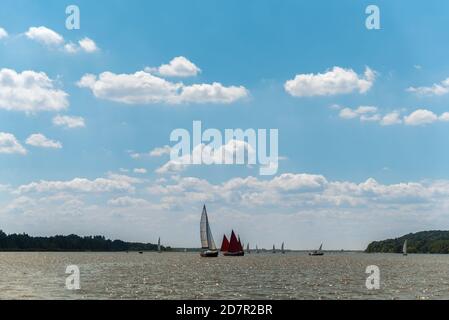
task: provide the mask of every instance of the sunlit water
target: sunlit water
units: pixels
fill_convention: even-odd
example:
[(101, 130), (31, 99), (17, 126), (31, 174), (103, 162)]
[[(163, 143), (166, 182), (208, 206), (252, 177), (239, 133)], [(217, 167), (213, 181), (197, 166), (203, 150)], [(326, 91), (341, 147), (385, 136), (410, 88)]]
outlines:
[[(320, 257), (310, 257), (304, 253), (270, 254), (252, 254), (241, 257), (202, 258), (196, 253), (25, 253), (0, 253), (0, 299), (449, 299), (449, 255), (410, 255), (406, 257), (392, 254), (330, 253)], [(77, 265), (80, 270), (81, 289), (76, 291), (67, 290), (65, 286), (66, 278), (65, 270), (67, 265)], [(375, 265), (380, 268), (381, 286), (380, 290), (368, 290), (365, 285), (367, 275), (365, 271), (368, 265)]]

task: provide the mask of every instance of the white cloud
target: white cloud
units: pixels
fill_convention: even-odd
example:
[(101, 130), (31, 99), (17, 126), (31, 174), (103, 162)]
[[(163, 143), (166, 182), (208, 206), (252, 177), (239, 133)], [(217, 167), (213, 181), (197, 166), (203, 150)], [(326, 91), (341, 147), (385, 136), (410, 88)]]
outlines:
[(380, 124), (384, 126), (388, 126), (402, 123), (402, 121), (400, 117), (400, 113), (395, 111), (396, 112), (391, 112), (383, 116), (380, 122)]
[(183, 56), (173, 58), (168, 64), (161, 65), (161, 66), (157, 68), (149, 68), (148, 71), (151, 72), (155, 72), (162, 76), (169, 77), (186, 77), (195, 76), (201, 72), (201, 69), (199, 68), (193, 63)]
[(142, 174), (146, 174), (147, 172), (147, 170), (143, 168), (136, 168), (132, 171), (135, 173)]
[(324, 73), (312, 74), (298, 74), (294, 79), (286, 81), (284, 88), (290, 95), (298, 97), (322, 96), (340, 94), (345, 94), (357, 91), (360, 93), (366, 93), (372, 86), (375, 79), (375, 72), (367, 67), (363, 76), (360, 76), (351, 69), (346, 69), (336, 66), (332, 69)]
[(406, 90), (409, 92), (415, 93), (421, 95), (436, 95), (438, 96), (447, 94), (449, 91), (449, 78), (448, 78), (439, 83), (436, 83), (429, 87), (424, 86), (420, 87), (410, 87)]
[(149, 154), (152, 157), (160, 157), (164, 155), (169, 155), (171, 151), (171, 147), (167, 145), (164, 145), (166, 146), (156, 148), (152, 150)]
[(64, 43), (64, 39), (61, 35), (54, 31), (46, 27), (42, 26), (38, 27), (30, 27), (28, 31), (25, 34), (28, 38), (36, 41), (43, 44), (51, 46), (56, 46), (61, 45)]
[(410, 114), (402, 117), (400, 111), (394, 111), (383, 115), (379, 113), (377, 107), (367, 107), (363, 106), (356, 109), (344, 108), (339, 111), (339, 117), (345, 119), (351, 119), (358, 118), (362, 121), (368, 121), (377, 122), (383, 126), (389, 126), (403, 123), (407, 125), (414, 126), (430, 124), (438, 121), (449, 122), (449, 112), (446, 112), (438, 116), (431, 111), (424, 109), (419, 109), (414, 111)]
[(72, 128), (76, 128), (85, 127), (85, 122), (84, 118), (76, 116), (64, 116), (58, 115), (54, 117), (52, 121), (54, 125), (60, 126), (72, 129)]
[(6, 30), (0, 27), (0, 39), (7, 38), (8, 36), (8, 34)]
[(249, 157), (256, 157), (256, 150), (252, 145), (245, 141), (233, 139), (215, 149), (208, 145), (204, 144), (200, 144), (194, 147), (192, 153), (183, 155), (176, 159), (171, 159), (155, 171), (157, 174), (170, 174), (182, 171), (194, 163), (193, 159), (201, 159), (201, 164), (222, 164), (226, 163), (226, 159), (232, 159), (240, 154), (246, 155)]
[(438, 120), (438, 117), (432, 112), (428, 110), (422, 109), (418, 109), (409, 115), (404, 117), (404, 122), (406, 125), (410, 125), (414, 126), (419, 125), (423, 125), (430, 124)]
[(344, 108), (340, 110), (339, 115), (341, 118), (346, 119), (351, 119), (359, 117), (362, 121), (373, 121), (377, 119), (376, 115), (371, 115), (376, 112), (377, 112), (377, 107), (371, 106), (361, 106), (354, 110), (350, 108)]
[(95, 42), (91, 39), (86, 37), (87, 38), (84, 38), (78, 42), (81, 49), (88, 53), (92, 53), (98, 51), (98, 48)]
[(168, 104), (191, 103), (230, 103), (246, 97), (249, 92), (242, 86), (237, 87), (235, 86), (225, 87), (219, 83), (207, 84), (196, 84), (188, 86), (181, 83), (174, 83), (161, 78), (144, 71), (140, 71), (133, 74), (116, 74), (108, 72), (101, 73), (98, 77), (91, 74), (84, 75), (77, 84), (80, 87), (89, 88), (97, 99), (98, 98), (128, 104), (145, 104), (164, 103)]
[(74, 53), (78, 52), (79, 49), (77, 45), (71, 42), (64, 45), (64, 50), (69, 53)]
[(108, 200), (108, 204), (114, 206), (128, 207), (141, 206), (146, 206), (150, 204), (150, 202), (144, 199), (139, 198), (135, 198), (127, 196), (123, 196), (125, 197), (120, 197)]
[(68, 191), (91, 193), (90, 192), (100, 193), (105, 192), (123, 191), (132, 192), (135, 190), (134, 184), (141, 182), (134, 178), (121, 175), (110, 175), (106, 178), (99, 178), (92, 180), (84, 178), (77, 178), (67, 181), (48, 181), (42, 180), (38, 182), (32, 182), (28, 184), (19, 186), (14, 192), (18, 194), (33, 193), (42, 193)]
[(62, 148), (62, 144), (60, 142), (52, 140), (49, 139), (42, 134), (38, 133), (39, 134), (33, 134), (28, 137), (26, 141), (27, 144), (35, 147), (50, 148), (60, 149)]
[(449, 121), (449, 112), (445, 112), (439, 116), (439, 120), (442, 121), (446, 122)]
[(59, 111), (67, 108), (69, 103), (67, 98), (68, 94), (61, 90), (55, 88), (52, 80), (44, 72), (26, 71), (19, 73), (11, 69), (0, 69), (0, 109), (19, 111), (30, 113), (41, 111)]
[(0, 154), (21, 154), (23, 155), (27, 153), (26, 149), (20, 144), (14, 135), (10, 133), (0, 132)]

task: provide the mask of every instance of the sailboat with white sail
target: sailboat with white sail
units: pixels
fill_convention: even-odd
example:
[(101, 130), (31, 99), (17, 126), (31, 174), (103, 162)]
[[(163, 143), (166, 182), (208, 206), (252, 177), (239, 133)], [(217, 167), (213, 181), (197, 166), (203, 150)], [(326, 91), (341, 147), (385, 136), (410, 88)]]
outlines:
[(312, 256), (323, 256), (324, 254), (322, 250), (323, 244), (321, 244), (318, 250), (312, 251), (314, 252), (309, 252), (309, 255)]
[(406, 256), (408, 255), (407, 250), (407, 240), (405, 240), (403, 246), (403, 255)]
[(200, 225), (200, 234), (202, 249), (201, 256), (204, 257), (217, 257), (218, 255), (218, 251), (215, 244), (211, 231), (209, 223), (208, 218), (206, 207), (204, 204), (203, 208)]

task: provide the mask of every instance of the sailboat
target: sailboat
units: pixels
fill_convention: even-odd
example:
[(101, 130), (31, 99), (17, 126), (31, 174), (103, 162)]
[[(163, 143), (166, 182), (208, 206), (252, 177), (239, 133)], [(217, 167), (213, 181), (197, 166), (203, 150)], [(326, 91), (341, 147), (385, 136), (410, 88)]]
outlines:
[(273, 246), (272, 253), (276, 253), (275, 245), (273, 243)]
[(215, 244), (211, 231), (209, 223), (208, 218), (206, 207), (204, 204), (203, 208), (200, 225), (200, 233), (202, 248), (201, 257), (217, 257), (218, 255), (218, 251), (215, 245)]
[(159, 253), (163, 252), (161, 251), (161, 247), (160, 236), (158, 240), (158, 245), (157, 249), (158, 253)]
[(247, 245), (247, 253), (250, 254), (251, 252), (250, 251), (249, 242)]
[(235, 231), (232, 231), (229, 243), (228, 250), (224, 252), (223, 253), (224, 256), (244, 256), (244, 251), (240, 241), (238, 240), (234, 232)]
[(284, 245), (284, 241), (281, 246), (281, 253), (284, 254), (285, 254)]
[(221, 247), (220, 251), (224, 253), (224, 252), (228, 252), (230, 243), (229, 242), (226, 236), (227, 235), (223, 235), (223, 238)]
[(405, 256), (409, 255), (407, 253), (407, 240), (405, 240), (403, 246), (403, 255)]
[(309, 252), (309, 255), (312, 256), (322, 256), (325, 254), (322, 251), (323, 244), (321, 244), (318, 250), (312, 251), (314, 252)]

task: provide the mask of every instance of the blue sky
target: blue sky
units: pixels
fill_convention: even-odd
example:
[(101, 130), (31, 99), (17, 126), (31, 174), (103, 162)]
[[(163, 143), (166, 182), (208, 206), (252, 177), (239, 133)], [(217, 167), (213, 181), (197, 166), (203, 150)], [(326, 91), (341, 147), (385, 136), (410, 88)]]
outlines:
[[(448, 111), (449, 91), (442, 82), (449, 77), (448, 42), (444, 41), (449, 25), (446, 2), (367, 1), (245, 1), (78, 1), (74, 2), (48, 1), (44, 5), (31, 1), (4, 1), (0, 15), (0, 25), (9, 35), (0, 38), (0, 69), (12, 69), (19, 75), (25, 71), (42, 72), (52, 81), (50, 95), (58, 90), (66, 94), (67, 108), (57, 106), (50, 111), (39, 111), (39, 104), (30, 98), (28, 113), (21, 108), (20, 94), (12, 98), (0, 89), (0, 129), (5, 143), (11, 143), (11, 135), (27, 154), (16, 148), (0, 154), (0, 199), (0, 225), (6, 232), (104, 234), (110, 237), (152, 242), (160, 235), (171, 245), (196, 246), (202, 202), (208, 203), (216, 237), (232, 228), (238, 229), (246, 241), (266, 246), (284, 241), (293, 248), (308, 248), (322, 241), (336, 248), (362, 248), (371, 240), (429, 228), (448, 228), (449, 224), (444, 196), (449, 175), (448, 123), (443, 114)], [(205, 128), (279, 129), (279, 152), (282, 157), (275, 177), (259, 177), (257, 166), (193, 166), (181, 171), (161, 174), (155, 171), (169, 160), (167, 156), (156, 157), (143, 154), (167, 145), (171, 131), (177, 128), (191, 129), (193, 120), (201, 120)], [(124, 103), (110, 97), (132, 96), (118, 79), (99, 81), (103, 71), (135, 81), (134, 74), (140, 71), (169, 85), (183, 83), (183, 87), (217, 82), (225, 88), (244, 88), (246, 93), (227, 103), (194, 98), (182, 103), (153, 102)], [(297, 76), (310, 75), (315, 86), (323, 86), (323, 76), (355, 75), (355, 87), (345, 90), (346, 83), (340, 84), (335, 93), (322, 94), (307, 88), (308, 95), (293, 95), (284, 85)], [(188, 77), (163, 76), (154, 69), (182, 56), (202, 71)], [(71, 4), (79, 5), (81, 15), (81, 30), (65, 29), (65, 7)], [(370, 3), (380, 7), (381, 30), (367, 30), (365, 9)], [(82, 117), (85, 125), (75, 128), (53, 124), (56, 116)], [(43, 40), (49, 33), (30, 32), (32, 27), (44, 27), (64, 38), (49, 45)], [(95, 75), (98, 87), (111, 85), (107, 91), (95, 91), (93, 85), (78, 85), (86, 74)], [(42, 134), (46, 140), (61, 144), (60, 148), (40, 142), (27, 142), (32, 134)], [(77, 42), (87, 38), (95, 43), (95, 51), (87, 49)], [(387, 123), (384, 117), (396, 113), (396, 123)], [(68, 53), (64, 46), (70, 43), (76, 46), (76, 52)], [(300, 79), (296, 85), (300, 93), (306, 82)], [(364, 89), (357, 87), (365, 79), (370, 85)], [(367, 81), (367, 67), (376, 75)], [(135, 173), (133, 169), (145, 169), (147, 173)], [(260, 232), (267, 234), (263, 240), (257, 237)], [(236, 187), (225, 185), (234, 180)]]

